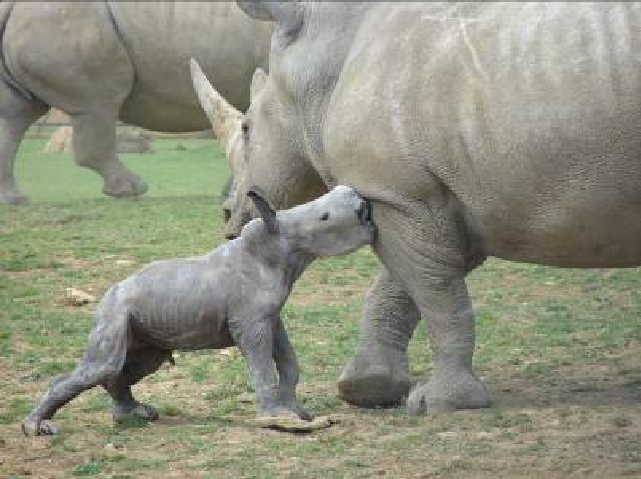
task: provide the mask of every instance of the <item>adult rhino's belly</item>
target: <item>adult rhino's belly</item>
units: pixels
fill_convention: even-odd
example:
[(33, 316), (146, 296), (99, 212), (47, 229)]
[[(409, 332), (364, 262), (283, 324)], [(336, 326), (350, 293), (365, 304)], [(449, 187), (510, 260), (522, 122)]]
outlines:
[(488, 255), (500, 257), (505, 259), (568, 267), (633, 267), (641, 264), (641, 160), (626, 162), (623, 168), (608, 168), (607, 164), (595, 165), (595, 169), (569, 170), (560, 178), (548, 178), (532, 179), (530, 183), (523, 183), (521, 189), (498, 201), (494, 207), (486, 208), (481, 215), (485, 250)]

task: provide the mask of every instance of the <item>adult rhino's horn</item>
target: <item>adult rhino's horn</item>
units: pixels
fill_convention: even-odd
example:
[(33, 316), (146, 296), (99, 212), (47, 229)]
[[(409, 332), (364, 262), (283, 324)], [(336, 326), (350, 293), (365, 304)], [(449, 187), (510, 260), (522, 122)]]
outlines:
[(278, 232), (278, 228), (276, 216), (276, 211), (272, 208), (264, 197), (259, 191), (258, 188), (255, 187), (248, 190), (247, 194), (252, 200), (266, 225), (267, 231), (271, 234), (275, 234)]
[(237, 110), (218, 93), (208, 80), (198, 63), (195, 59), (190, 58), (190, 66), (191, 76), (193, 85), (202, 107), (212, 125), (216, 137), (221, 138), (230, 132), (224, 131), (219, 131), (227, 125), (228, 118), (238, 118), (242, 117), (242, 113)]

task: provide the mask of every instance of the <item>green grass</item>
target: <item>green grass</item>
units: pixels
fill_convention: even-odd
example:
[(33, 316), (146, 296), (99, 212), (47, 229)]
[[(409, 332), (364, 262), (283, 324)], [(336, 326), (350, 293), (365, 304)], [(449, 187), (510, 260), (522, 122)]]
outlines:
[[(72, 286), (100, 296), (109, 286), (151, 260), (204, 253), (223, 241), (219, 192), (229, 173), (225, 158), (212, 140), (155, 140), (156, 154), (122, 155), (128, 166), (150, 182), (149, 194), (137, 200), (116, 200), (102, 196), (100, 179), (90, 171), (75, 166), (70, 154), (39, 154), (45, 140), (25, 140), (19, 153), (17, 179), (33, 203), (20, 207), (0, 206), (0, 477), (21, 477), (180, 478), (402, 478), (641, 477), (640, 435), (641, 419), (639, 356), (641, 341), (639, 270), (565, 270), (491, 260), (468, 277), (477, 319), (476, 369), (493, 390), (494, 408), (423, 418), (407, 417), (403, 408), (366, 410), (350, 407), (335, 397), (335, 381), (356, 347), (363, 297), (381, 265), (366, 247), (349, 256), (318, 261), (300, 278), (282, 314), (301, 364), (300, 397), (315, 415), (342, 413), (344, 422), (313, 434), (293, 435), (255, 428), (249, 423), (255, 411), (245, 365), (237, 350), (176, 353), (177, 366), (166, 366), (136, 387), (136, 395), (159, 408), (162, 419), (156, 423), (139, 422), (114, 426), (110, 420), (108, 396), (98, 388), (83, 394), (55, 415), (63, 434), (50, 438), (22, 438), (19, 425), (54, 375), (71, 370), (82, 353), (93, 321), (94, 304), (75, 308), (65, 303), (65, 289)], [(411, 370), (417, 380), (430, 373), (431, 357), (424, 328), (420, 325), (410, 346)], [(176, 151), (177, 142), (187, 150)]]

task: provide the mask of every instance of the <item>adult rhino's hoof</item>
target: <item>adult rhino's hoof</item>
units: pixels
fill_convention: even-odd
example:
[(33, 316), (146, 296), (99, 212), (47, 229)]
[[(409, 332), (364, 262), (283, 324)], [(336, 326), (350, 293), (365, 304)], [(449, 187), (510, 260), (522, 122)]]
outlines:
[(491, 398), (486, 385), (467, 372), (463, 377), (455, 378), (450, 378), (439, 380), (432, 378), (426, 383), (419, 385), (412, 390), (407, 400), (407, 410), (410, 415), (432, 414), (463, 409), (472, 409), (483, 408), (491, 406)]
[(411, 381), (406, 367), (390, 365), (374, 364), (357, 356), (346, 365), (338, 381), (338, 396), (343, 400), (356, 406), (370, 408), (397, 405), (407, 396), (411, 386)]
[(0, 204), (11, 205), (20, 205), (28, 203), (28, 198), (24, 195), (16, 191), (7, 191), (5, 192), (0, 192)]
[(59, 428), (50, 421), (46, 420), (39, 420), (31, 418), (26, 418), (22, 424), (22, 429), (25, 436), (30, 437), (45, 435), (54, 435), (59, 433)]
[(133, 419), (136, 419), (148, 421), (154, 421), (158, 419), (159, 415), (156, 409), (149, 405), (141, 403), (139, 403), (132, 407), (115, 406), (112, 412), (114, 423), (123, 423)]
[(103, 188), (103, 193), (110, 196), (118, 198), (135, 197), (144, 194), (148, 191), (148, 185), (143, 179), (136, 175), (130, 174), (130, 175), (106, 181)]

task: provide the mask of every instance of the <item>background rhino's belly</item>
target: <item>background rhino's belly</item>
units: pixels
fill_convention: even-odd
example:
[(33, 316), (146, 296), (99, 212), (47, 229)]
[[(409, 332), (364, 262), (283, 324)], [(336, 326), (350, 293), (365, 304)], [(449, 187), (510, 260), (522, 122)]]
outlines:
[[(508, 259), (566, 266), (600, 267), (641, 265), (641, 52), (641, 13), (639, 4), (571, 4), (537, 2), (460, 5), (443, 7), (419, 6), (379, 11), (360, 32), (332, 99), (328, 149), (335, 160), (331, 165), (338, 177), (357, 185), (367, 183), (362, 189), (373, 198), (393, 190), (414, 200), (427, 200), (435, 178), (448, 187), (468, 212), (488, 254)], [(358, 156), (353, 151), (353, 136), (367, 130), (368, 141), (360, 143)], [(370, 161), (366, 170), (357, 169), (358, 158)]]
[(244, 110), (248, 107), (250, 82), (255, 68), (260, 66), (266, 69), (271, 28), (268, 23), (254, 21), (245, 16), (233, 2), (110, 2), (111, 11), (118, 28), (118, 32), (134, 66), (135, 72), (135, 84), (121, 111), (121, 120), (154, 130), (189, 131), (207, 129), (209, 125), (193, 90), (189, 72), (189, 57), (196, 57), (207, 76), (225, 98), (238, 108)]

